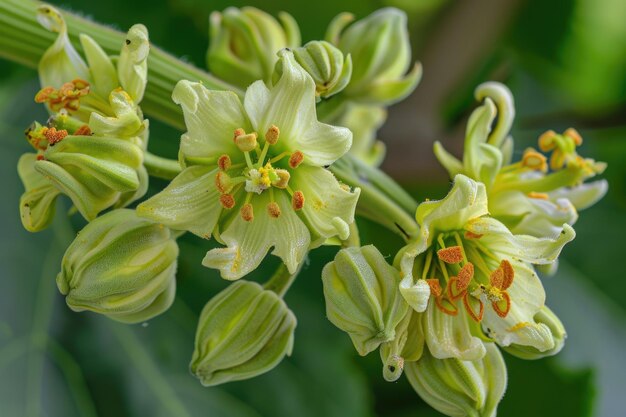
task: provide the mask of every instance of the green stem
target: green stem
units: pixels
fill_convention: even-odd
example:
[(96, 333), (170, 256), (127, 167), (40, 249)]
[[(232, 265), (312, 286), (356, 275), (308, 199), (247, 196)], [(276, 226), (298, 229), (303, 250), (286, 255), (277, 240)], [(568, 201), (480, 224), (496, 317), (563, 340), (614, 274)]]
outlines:
[(158, 156), (146, 151), (144, 154), (144, 165), (150, 175), (159, 178), (170, 180), (176, 177), (182, 170), (178, 161)]
[[(144, 112), (151, 117), (183, 130), (185, 127), (180, 108), (171, 99), (171, 93), (179, 80), (184, 79), (201, 82), (209, 89), (234, 91), (242, 97), (244, 93), (237, 88), (191, 65), (185, 63), (155, 46), (151, 46), (148, 64), (148, 82), (145, 94), (141, 105)], [(43, 28), (36, 20), (36, 9), (41, 3), (34, 0), (0, 0), (0, 56), (32, 68), (37, 68), (40, 58), (53, 43), (57, 35)], [(67, 24), (70, 39), (77, 50), (82, 51), (78, 36), (82, 33), (89, 34), (109, 55), (118, 55), (126, 34), (63, 10), (63, 15)]]
[(272, 291), (282, 298), (286, 293), (292, 284), (299, 273), (301, 269), (304, 262), (301, 262), (299, 267), (293, 274), (289, 273), (287, 267), (282, 262), (272, 277), (263, 285), (266, 290)]
[(349, 229), (350, 233), (348, 237), (345, 241), (342, 241), (342, 247), (346, 248), (349, 247), (360, 247), (361, 245), (360, 235), (358, 226), (356, 220), (349, 225)]

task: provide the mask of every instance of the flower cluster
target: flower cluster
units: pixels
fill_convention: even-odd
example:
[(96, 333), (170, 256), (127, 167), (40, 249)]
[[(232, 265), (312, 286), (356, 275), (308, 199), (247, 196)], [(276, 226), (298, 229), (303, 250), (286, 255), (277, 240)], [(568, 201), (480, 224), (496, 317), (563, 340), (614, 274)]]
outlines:
[[(580, 134), (571, 128), (560, 134), (549, 130), (538, 138), (538, 150), (529, 147), (515, 163), (510, 131), (515, 113), (510, 91), (499, 83), (485, 83), (476, 90), (477, 99), (485, 101), (469, 118), (463, 156), (458, 160), (436, 142), (434, 152), (454, 181), (447, 197), (419, 204), (378, 168), (385, 150), (375, 134), (386, 118), (386, 108), (409, 95), (420, 80), (421, 66), (412, 62), (404, 12), (388, 7), (352, 24), (352, 15), (338, 15), (328, 28), (326, 39), (303, 44), (294, 18), (282, 13), (278, 20), (255, 8), (230, 9), (211, 15), (211, 44), (207, 56), (210, 70), (233, 90), (216, 90), (195, 80), (178, 79), (170, 98), (181, 108), (185, 126), (177, 162), (147, 153), (148, 123), (139, 107), (147, 84), (149, 43), (147, 29), (138, 23), (127, 32), (118, 56), (112, 56), (85, 33), (78, 36), (84, 59), (71, 42), (65, 22), (58, 10), (44, 4), (37, 9), (40, 24), (59, 35), (38, 63), (41, 88), (34, 101), (45, 104), (51, 116), (43, 125), (35, 121), (25, 134), (35, 152), (22, 155), (17, 168), (26, 190), (20, 201), (21, 220), (28, 231), (40, 231), (53, 221), (56, 198), (65, 194), (88, 222), (66, 251), (56, 283), (72, 311), (89, 310), (126, 323), (144, 322), (166, 311), (174, 301), (179, 248), (175, 239), (189, 231), (203, 241), (213, 238), (222, 246), (208, 250), (201, 264), (218, 271), (223, 279), (237, 281), (209, 300), (200, 314), (190, 369), (207, 386), (245, 379), (267, 372), (293, 351), (297, 319), (282, 298), (304, 265), (308, 252), (324, 244), (344, 246), (321, 272), (328, 320), (348, 334), (360, 356), (379, 350), (385, 380), (396, 381), (404, 372), (416, 392), (435, 409), (450, 416), (493, 416), (506, 387), (507, 373), (500, 349), (527, 360), (559, 353), (566, 337), (562, 323), (545, 304), (546, 295), (537, 271), (553, 271), (563, 247), (576, 236), (573, 227), (579, 211), (597, 202), (607, 191), (607, 181), (584, 182), (605, 170), (605, 164), (579, 156)], [(375, 245), (361, 246), (355, 217), (358, 213), (401, 235), (406, 243), (390, 265)], [(270, 250), (281, 260), (278, 270), (264, 285), (240, 279), (258, 268)], [(149, 174), (170, 180), (164, 188), (144, 200)], [(137, 201), (136, 209), (124, 208)]]

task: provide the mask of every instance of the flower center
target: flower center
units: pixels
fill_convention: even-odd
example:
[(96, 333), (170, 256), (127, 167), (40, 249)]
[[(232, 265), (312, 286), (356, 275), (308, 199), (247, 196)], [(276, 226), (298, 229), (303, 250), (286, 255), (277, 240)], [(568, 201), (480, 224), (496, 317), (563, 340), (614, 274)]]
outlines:
[(42, 88), (35, 96), (35, 102), (40, 103), (47, 103), (52, 111), (58, 111), (62, 109), (65, 109), (69, 111), (77, 111), (80, 106), (80, 98), (88, 94), (90, 90), (90, 86), (87, 81), (79, 79), (72, 80), (74, 81), (64, 83), (58, 90), (50, 86)]
[[(219, 157), (217, 163), (219, 169), (215, 179), (216, 186), (221, 195), (220, 202), (224, 208), (230, 210), (236, 206), (236, 200), (240, 198), (241, 192), (245, 193), (244, 201), (240, 209), (240, 215), (246, 221), (251, 222), (254, 218), (253, 198), (268, 191), (270, 200), (266, 207), (268, 214), (273, 218), (278, 218), (281, 214), (280, 206), (275, 201), (275, 192), (287, 192), (292, 200), (292, 208), (297, 211), (303, 208), (305, 199), (302, 191), (292, 189), (289, 184), (291, 173), (304, 161), (304, 155), (301, 151), (277, 153), (273, 152), (280, 136), (280, 129), (272, 124), (265, 134), (260, 138), (257, 132), (247, 133), (241, 127), (234, 131), (233, 140), (237, 147), (243, 154), (245, 162), (233, 164), (231, 156), (225, 154)], [(286, 167), (279, 169), (276, 164)]]

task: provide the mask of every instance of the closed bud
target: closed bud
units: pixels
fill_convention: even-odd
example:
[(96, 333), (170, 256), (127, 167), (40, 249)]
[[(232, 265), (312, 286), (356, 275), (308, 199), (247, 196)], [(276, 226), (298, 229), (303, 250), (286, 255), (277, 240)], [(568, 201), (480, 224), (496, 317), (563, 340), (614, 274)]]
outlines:
[(546, 325), (552, 336), (554, 342), (552, 348), (544, 351), (541, 351), (531, 346), (512, 344), (503, 348), (506, 352), (522, 359), (529, 360), (541, 359), (548, 356), (552, 356), (560, 352), (564, 345), (567, 335), (564, 326), (560, 320), (547, 306), (543, 306), (539, 312), (534, 317), (535, 323)]
[(422, 316), (411, 309), (408, 309), (407, 313), (395, 330), (396, 334), (395, 338), (391, 341), (383, 343), (380, 347), (380, 354), (383, 365), (383, 377), (390, 382), (396, 381), (402, 374), (405, 363), (419, 360), (422, 355), (424, 344), (424, 336), (422, 326)]
[[(293, 49), (294, 56), (296, 60), (313, 79), (316, 86), (316, 99), (327, 98), (343, 90), (350, 80), (352, 72), (352, 60), (348, 54), (344, 59), (344, 54), (337, 48), (328, 42), (322, 41), (312, 41), (301, 47)], [(274, 74), (275, 82), (282, 74), (282, 61), (278, 60)]]
[(283, 301), (276, 293), (264, 289), (257, 283), (241, 280), (232, 284), (209, 301), (202, 310), (197, 328), (194, 353), (190, 365), (191, 370), (206, 387), (223, 383), (251, 378), (273, 369), (286, 355), (290, 355), (292, 351), (296, 318)]
[(349, 334), (358, 353), (363, 356), (379, 347), (381, 343), (393, 340), (396, 334), (395, 330), (398, 324), (404, 317), (408, 308), (398, 290), (399, 271), (387, 264), (384, 258), (374, 246), (369, 245), (361, 248), (353, 247), (339, 251), (334, 260), (325, 266), (322, 273), (327, 316), (334, 325)]
[(270, 82), (275, 64), (278, 59), (277, 52), (284, 48), (293, 48), (300, 45), (300, 34), (298, 26), (293, 17), (286, 13), (279, 13), (280, 22), (270, 15), (258, 9), (251, 7), (236, 8), (231, 7), (226, 9), (223, 13), (215, 12), (211, 14), (210, 25), (211, 44), (207, 56), (207, 63), (210, 71), (218, 77), (238, 87), (245, 88), (258, 79)]
[(421, 78), (421, 66), (417, 64), (407, 73), (411, 66), (411, 54), (406, 14), (396, 8), (385, 8), (378, 11), (342, 30), (351, 19), (347, 19), (345, 15), (340, 15), (331, 23), (326, 36), (327, 40), (333, 43), (345, 54), (350, 54), (352, 58), (353, 68), (351, 80), (343, 92), (351, 99), (361, 103), (383, 105), (389, 105), (402, 99), (412, 92)]
[(451, 359), (435, 359), (426, 349), (420, 360), (406, 365), (405, 372), (410, 383), (421, 398), (431, 406), (440, 412), (451, 417), (495, 417), (497, 412), (497, 406), (503, 395), (506, 388), (507, 378), (506, 365), (496, 345), (492, 343), (485, 343), (486, 354), (482, 359), (474, 361), (463, 361), (455, 358)]
[(78, 312), (87, 310), (102, 314), (117, 321), (133, 323), (149, 320), (167, 310), (174, 300), (176, 283), (175, 279), (178, 251), (178, 247), (170, 230), (156, 223), (137, 217), (133, 210), (121, 209), (112, 211), (89, 223), (77, 236), (65, 253), (62, 263), (62, 268), (56, 279), (60, 292), (66, 296), (66, 302), (71, 309)]

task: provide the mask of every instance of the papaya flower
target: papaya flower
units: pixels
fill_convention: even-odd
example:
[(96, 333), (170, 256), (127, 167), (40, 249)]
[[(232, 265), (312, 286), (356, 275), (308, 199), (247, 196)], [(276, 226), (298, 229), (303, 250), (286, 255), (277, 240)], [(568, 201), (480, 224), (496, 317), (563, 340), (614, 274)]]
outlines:
[(326, 168), (348, 151), (353, 140), (350, 130), (318, 122), (315, 110), (315, 82), (297, 63), (291, 51), (285, 49), (278, 53), (282, 69), (281, 78), (269, 89), (261, 79), (247, 89), (243, 104), (234, 92), (208, 90), (202, 84), (183, 80), (179, 82), (173, 93), (173, 100), (181, 105), (188, 131), (181, 137), (180, 159), (185, 168), (164, 190), (138, 206), (138, 214), (174, 229), (186, 230), (205, 238), (213, 236), (227, 247), (210, 250), (203, 261), (204, 266), (219, 269), (224, 279), (238, 279), (256, 268), (269, 250), (281, 258), (292, 274), (309, 249), (321, 245), (330, 237), (347, 238), (360, 190), (341, 185)]
[[(553, 334), (552, 328), (536, 317), (545, 305), (545, 291), (532, 265), (552, 263), (557, 259), (564, 245), (575, 237), (574, 229), (564, 223), (560, 232), (553, 236), (541, 238), (513, 233), (501, 222), (489, 215), (486, 186), (463, 175), (456, 175), (451, 191), (443, 200), (423, 202), (417, 209), (416, 219), (420, 227), (420, 235), (401, 251), (397, 259), (402, 275), (400, 290), (407, 301), (416, 311), (425, 311), (422, 324), (426, 343), (431, 354), (437, 359), (454, 358), (471, 361), (481, 359), (486, 354), (484, 341), (494, 341), (501, 346), (528, 346), (539, 352), (552, 351), (559, 342), (560, 335)], [(424, 291), (425, 284), (429, 285), (429, 293)]]

